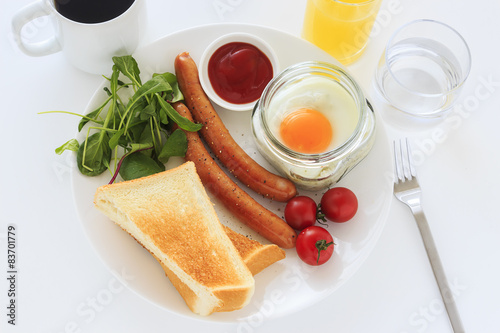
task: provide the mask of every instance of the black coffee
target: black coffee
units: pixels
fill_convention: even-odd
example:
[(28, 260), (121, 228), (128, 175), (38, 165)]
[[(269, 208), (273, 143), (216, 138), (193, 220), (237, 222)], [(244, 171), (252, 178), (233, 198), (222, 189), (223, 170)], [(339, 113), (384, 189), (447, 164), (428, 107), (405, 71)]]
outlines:
[(133, 4), (134, 0), (54, 0), (56, 10), (62, 15), (71, 20), (83, 23), (99, 23), (107, 21), (117, 17), (123, 13)]

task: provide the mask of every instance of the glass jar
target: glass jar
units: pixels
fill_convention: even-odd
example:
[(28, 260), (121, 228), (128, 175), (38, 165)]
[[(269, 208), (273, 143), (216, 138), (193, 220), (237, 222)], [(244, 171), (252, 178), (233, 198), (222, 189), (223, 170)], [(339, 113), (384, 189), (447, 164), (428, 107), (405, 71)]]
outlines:
[[(335, 184), (363, 159), (369, 152), (374, 144), (375, 116), (371, 107), (365, 98), (362, 90), (352, 77), (341, 68), (335, 65), (323, 62), (314, 62), (310, 61), (296, 64), (284, 70), (269, 83), (254, 108), (252, 115), (252, 132), (258, 148), (262, 155), (281, 173), (287, 177), (300, 188), (308, 190), (319, 190)], [(346, 139), (334, 147), (322, 153), (308, 154), (295, 151), (289, 148), (281, 141), (274, 124), (276, 117), (280, 117), (272, 106), (274, 99), (279, 104), (283, 104), (281, 100), (285, 91), (298, 88), (301, 92), (308, 89), (315, 90), (314, 85), (304, 84), (309, 78), (313, 78), (322, 80), (326, 78), (329, 84), (334, 83), (343, 99), (350, 100), (353, 106), (351, 111), (358, 117), (353, 124), (353, 131), (347, 133)], [(305, 98), (303, 107), (309, 107), (313, 100), (320, 99), (325, 90), (321, 88), (316, 91), (311, 91), (311, 98)], [(293, 104), (300, 107), (300, 101)]]

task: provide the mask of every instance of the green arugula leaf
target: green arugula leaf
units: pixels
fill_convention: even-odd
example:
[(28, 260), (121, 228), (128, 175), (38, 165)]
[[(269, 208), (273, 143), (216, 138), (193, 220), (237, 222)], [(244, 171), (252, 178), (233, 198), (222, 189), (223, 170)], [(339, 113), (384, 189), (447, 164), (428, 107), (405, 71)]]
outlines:
[(153, 147), (151, 143), (132, 143), (130, 146), (130, 151), (127, 152), (127, 154), (130, 154), (139, 151), (149, 149)]
[(112, 75), (110, 81), (110, 91), (114, 100), (116, 101), (117, 95), (116, 97), (116, 93), (118, 89), (118, 79), (120, 72), (117, 66), (113, 64), (112, 69)]
[(135, 59), (129, 55), (118, 57), (114, 56), (112, 59), (113, 61), (121, 73), (122, 73), (138, 86), (142, 85), (140, 77), (140, 71), (137, 63)]
[(139, 95), (138, 99), (134, 100), (133, 99), (134, 97), (131, 98), (128, 103), (124, 108), (122, 112), (124, 120), (126, 118), (125, 115), (130, 115), (128, 116), (132, 118), (132, 120), (137, 120), (136, 115), (140, 115), (141, 111), (145, 108), (150, 104), (148, 100), (144, 97), (146, 96), (140, 97)]
[(99, 175), (106, 170), (111, 159), (111, 150), (109, 147), (109, 139), (108, 135), (104, 130), (90, 135), (79, 147), (77, 154), (77, 164), (81, 173), (88, 176), (95, 176)]
[(129, 127), (130, 141), (131, 142), (141, 142), (140, 139), (142, 133), (143, 133), (145, 126), (147, 126), (149, 122), (147, 121), (142, 121), (139, 119), (134, 119), (136, 120), (132, 121)]
[(176, 103), (174, 102), (180, 101), (184, 99), (184, 97), (182, 93), (179, 88), (177, 79), (175, 75), (171, 73), (167, 72), (161, 74), (157, 74), (157, 73), (153, 74), (153, 77), (160, 76), (164, 77), (165, 80), (169, 83), (172, 88), (172, 92), (168, 93), (167, 91), (166, 101), (167, 100), (171, 103)]
[(163, 163), (167, 163), (170, 157), (175, 156), (179, 156), (184, 157), (187, 151), (187, 138), (185, 133), (181, 129), (177, 129), (170, 135), (163, 147), (158, 157), (158, 160)]
[(142, 97), (142, 96), (166, 91), (171, 91), (172, 87), (170, 85), (163, 76), (156, 76), (144, 83), (137, 91), (132, 98), (132, 100), (136, 98)]
[(167, 102), (158, 94), (155, 94), (160, 105), (172, 120), (181, 128), (185, 130), (193, 132), (200, 130), (203, 124), (196, 124), (186, 118), (182, 116)]
[(79, 148), (79, 142), (75, 139), (71, 139), (59, 147), (55, 149), (56, 154), (61, 155), (64, 151), (68, 150), (77, 152)]
[(165, 167), (146, 155), (135, 152), (129, 155), (124, 158), (119, 171), (120, 176), (125, 180), (129, 180), (147, 176), (160, 172), (165, 170)]
[(108, 143), (111, 150), (115, 149), (119, 144), (120, 142), (120, 140), (124, 134), (125, 129), (123, 128), (120, 129), (113, 134), (109, 140), (109, 143)]
[(137, 144), (133, 143), (132, 145), (131, 143), (130, 151), (122, 156), (119, 162), (118, 163), (117, 167), (113, 176), (109, 183), (110, 184), (112, 184), (115, 180), (119, 173), (122, 166), (122, 164), (124, 160), (128, 155), (141, 151), (149, 150), (152, 148), (152, 144)]
[(139, 139), (139, 143), (145, 144), (146, 143), (151, 143), (152, 145), (153, 141), (152, 132), (150, 123), (148, 122), (144, 127)]
[(152, 117), (157, 115), (156, 114), (155, 106), (151, 104), (150, 104), (148, 105), (140, 111), (140, 120), (147, 120)]
[(169, 118), (167, 113), (164, 108), (160, 107), (159, 107), (157, 112), (159, 113), (160, 121), (163, 125), (165, 125), (169, 124)]

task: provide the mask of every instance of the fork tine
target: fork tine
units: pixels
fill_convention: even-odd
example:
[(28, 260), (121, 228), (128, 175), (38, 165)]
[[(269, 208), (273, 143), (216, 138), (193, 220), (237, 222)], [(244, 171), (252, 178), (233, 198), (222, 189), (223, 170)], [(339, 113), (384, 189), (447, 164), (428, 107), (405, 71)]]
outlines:
[(399, 147), (396, 140), (393, 141), (394, 162), (395, 177), (394, 182), (397, 183), (403, 180), (402, 174), (401, 171), (401, 164), (400, 160), (401, 160), (400, 156), (401, 156)]
[(409, 181), (416, 177), (416, 173), (415, 169), (413, 165), (411, 149), (408, 138), (404, 138), (393, 142), (394, 155), (395, 169), (395, 182), (402, 181), (402, 182)]
[(409, 171), (410, 167), (409, 155), (408, 150), (408, 140), (409, 139), (405, 138), (404, 139), (400, 139), (400, 145), (402, 164), (401, 162), (402, 167), (404, 180), (410, 180), (411, 178), (411, 172)]
[(413, 164), (412, 152), (411, 149), (408, 139), (407, 138), (405, 139), (406, 143), (407, 157), (408, 165), (409, 177), (407, 178), (411, 179), (414, 177), (416, 177), (416, 171)]

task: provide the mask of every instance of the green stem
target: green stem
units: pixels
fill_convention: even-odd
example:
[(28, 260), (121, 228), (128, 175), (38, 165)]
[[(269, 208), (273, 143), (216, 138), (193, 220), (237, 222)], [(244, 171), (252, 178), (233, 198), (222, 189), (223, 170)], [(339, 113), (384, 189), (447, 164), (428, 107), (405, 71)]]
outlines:
[(322, 213), (321, 207), (321, 203), (320, 202), (317, 206), (316, 213), (316, 221), (320, 224), (324, 226), (328, 226), (326, 216), (325, 218), (325, 214)]
[(80, 117), (87, 120), (92, 121), (96, 123), (100, 124), (103, 122), (80, 114), (67, 111), (42, 111), (44, 112), (40, 112), (37, 114), (42, 114), (59, 113), (73, 115)]
[(326, 240), (323, 239), (321, 240), (316, 241), (315, 245), (318, 251), (318, 255), (317, 262), (319, 265), (320, 254), (321, 256), (321, 251), (327, 250), (329, 246), (333, 245), (334, 243), (333, 241), (328, 243), (327, 244)]

